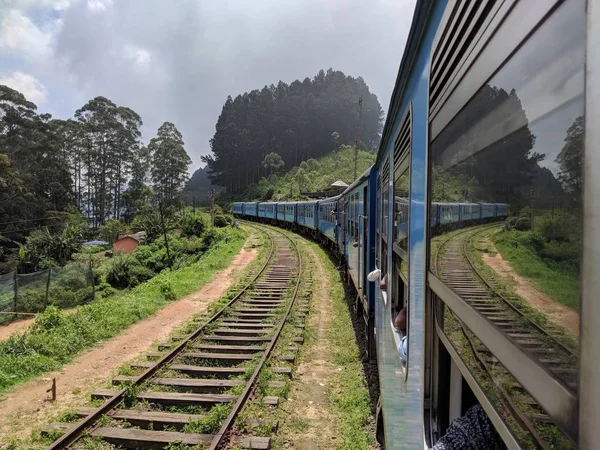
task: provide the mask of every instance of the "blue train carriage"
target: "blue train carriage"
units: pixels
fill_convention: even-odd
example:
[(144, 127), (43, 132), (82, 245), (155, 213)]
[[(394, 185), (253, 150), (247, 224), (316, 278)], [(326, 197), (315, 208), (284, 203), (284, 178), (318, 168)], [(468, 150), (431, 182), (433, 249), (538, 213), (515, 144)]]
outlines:
[(326, 243), (331, 247), (337, 244), (337, 237), (338, 233), (336, 232), (338, 215), (339, 217), (338, 203), (340, 196), (337, 196), (317, 201), (318, 216), (317, 225), (318, 229), (324, 238)]
[[(539, 2), (474, 2), (418, 1), (384, 128), (376, 164), (382, 182), (378, 216), (383, 219), (378, 253), (382, 270), (390, 278), (375, 301), (380, 399), (378, 429), (387, 449), (432, 447), (448, 431), (450, 424), (473, 406), (479, 404), (498, 435), (487, 438), (500, 438), (508, 448), (596, 448), (600, 390), (597, 359), (600, 328), (598, 301), (598, 230), (600, 181), (592, 175), (600, 163), (598, 131), (600, 88), (600, 61), (596, 55), (600, 33), (598, 2), (574, 0)], [(583, 244), (581, 283), (577, 292), (581, 308), (580, 323), (572, 337), (581, 339), (568, 365), (556, 357), (565, 347), (531, 339), (515, 340), (512, 324), (519, 323), (516, 329), (533, 333), (536, 328), (485, 311), (487, 292), (479, 302), (480, 288), (462, 275), (462, 269), (471, 270), (460, 262), (461, 248), (446, 247), (447, 271), (430, 265), (435, 234), (418, 223), (432, 211), (427, 199), (447, 186), (447, 177), (476, 176), (488, 197), (479, 207), (479, 221), (496, 221), (509, 211), (495, 202), (532, 188), (525, 176), (520, 179), (511, 176), (515, 168), (506, 161), (511, 153), (546, 153), (546, 161), (552, 160), (575, 134), (584, 164), (583, 204), (577, 197), (579, 209), (564, 205), (568, 213), (581, 216)], [(406, 142), (402, 132), (406, 117), (410, 117), (411, 137), (408, 268), (407, 286), (403, 286), (392, 267), (392, 243), (385, 240), (393, 226), (393, 194), (385, 191), (395, 189), (394, 168), (396, 148)], [(440, 201), (437, 205), (437, 225), (453, 229), (473, 221), (471, 206), (464, 205), (462, 225), (459, 205)], [(395, 311), (408, 298), (405, 330), (393, 330)], [(504, 385), (507, 380), (519, 389), (498, 390), (487, 386)], [(523, 412), (522, 399), (527, 398), (527, 411), (539, 411), (534, 416)], [(553, 202), (548, 193), (536, 192), (547, 204)], [(515, 135), (527, 136), (520, 144)], [(555, 362), (548, 362), (549, 348)], [(506, 407), (510, 400), (516, 412)], [(475, 161), (478, 171), (470, 173)], [(488, 358), (494, 361), (489, 371)]]
[(343, 228), (345, 244), (344, 255), (347, 267), (347, 271), (363, 304), (363, 308), (368, 311), (368, 301), (366, 276), (372, 269), (369, 265), (369, 252), (370, 248), (369, 244), (368, 211), (369, 205), (374, 202), (372, 189), (370, 189), (369, 181), (372, 168), (369, 168), (342, 193), (339, 204), (342, 208), (343, 218)]
[(508, 216), (508, 205), (504, 203), (497, 203), (496, 206), (496, 216), (497, 220), (503, 220), (507, 218)]
[(489, 222), (494, 220), (496, 216), (496, 204), (494, 203), (480, 203), (481, 207), (481, 221), (484, 222)]
[(459, 203), (459, 222), (472, 223), (476, 222), (480, 220), (481, 209), (481, 205), (477, 203)]
[(278, 202), (277, 205), (277, 221), (283, 223), (288, 225), (286, 226), (294, 225), (296, 222), (296, 208), (297, 202)]
[(244, 202), (242, 206), (242, 212), (244, 216), (247, 216), (251, 218), (258, 217), (258, 203), (256, 202)]
[(243, 214), (243, 208), (242, 210), (243, 203), (241, 202), (234, 202), (232, 206), (232, 213), (234, 216), (235, 217), (241, 217)]
[(455, 203), (443, 203), (439, 202), (438, 205), (438, 217), (439, 221), (438, 223), (440, 228), (446, 230), (458, 227), (460, 215), (459, 205)]
[(276, 216), (276, 202), (261, 202), (258, 206), (258, 217), (262, 219), (275, 220)]
[(317, 230), (317, 220), (318, 216), (317, 211), (317, 201), (308, 201), (306, 202), (297, 202), (297, 222), (299, 226), (306, 228), (310, 230)]

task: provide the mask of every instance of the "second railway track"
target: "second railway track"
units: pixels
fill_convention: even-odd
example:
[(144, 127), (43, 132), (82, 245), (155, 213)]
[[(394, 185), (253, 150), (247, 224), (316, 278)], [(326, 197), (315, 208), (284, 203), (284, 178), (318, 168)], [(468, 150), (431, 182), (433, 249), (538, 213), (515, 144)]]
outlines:
[[(577, 359), (574, 352), (546, 330), (532, 320), (501, 291), (498, 280), (481, 272), (477, 267), (469, 249), (472, 241), (484, 231), (497, 225), (484, 225), (454, 232), (443, 238), (436, 249), (432, 264), (437, 276), (472, 307), (507, 335), (512, 340), (541, 364), (559, 380), (571, 389), (576, 390), (575, 380)], [(479, 366), (493, 382), (504, 401), (506, 413), (512, 416), (525, 435), (531, 436), (533, 447), (541, 449), (552, 449), (545, 437), (555, 426), (533, 398), (528, 395), (505, 368), (492, 354), (461, 322), (457, 321)]]
[[(159, 346), (165, 352), (155, 352), (147, 355), (158, 360), (136, 364), (143, 373), (133, 376), (118, 376), (113, 381), (121, 390), (101, 390), (92, 394), (92, 398), (105, 400), (100, 408), (84, 408), (80, 410), (81, 421), (67, 427), (64, 435), (47, 448), (53, 450), (79, 447), (81, 439), (91, 438), (124, 448), (164, 448), (175, 442), (183, 446), (196, 446), (215, 450), (232, 444), (242, 448), (270, 449), (270, 438), (248, 434), (232, 435), (235, 419), (252, 396), (262, 371), (270, 360), (283, 328), (292, 316), (292, 309), (296, 305), (300, 318), (306, 314), (306, 303), (297, 305), (302, 277), (302, 256), (295, 242), (284, 233), (269, 228), (259, 227), (269, 236), (270, 248), (264, 265), (254, 274), (248, 276), (248, 282), (227, 304), (189, 335), (182, 337), (178, 343)], [(190, 423), (199, 421), (211, 414), (212, 408), (220, 408), (218, 430), (214, 426), (210, 433), (186, 432)], [(293, 362), (296, 345), (286, 349), (290, 354), (280, 354), (270, 368), (271, 373), (290, 375), (292, 370), (286, 363)], [(277, 406), (278, 397), (261, 396), (263, 404)], [(302, 342), (302, 325), (298, 325), (295, 342)], [(257, 420), (242, 428), (250, 430), (257, 425), (266, 426)], [(269, 384), (280, 388), (285, 382), (275, 381)]]

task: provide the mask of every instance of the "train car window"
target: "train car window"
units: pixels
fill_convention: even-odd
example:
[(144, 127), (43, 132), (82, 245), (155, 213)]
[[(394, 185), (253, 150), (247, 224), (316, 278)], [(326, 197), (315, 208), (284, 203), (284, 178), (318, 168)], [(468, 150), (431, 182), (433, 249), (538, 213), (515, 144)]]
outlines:
[(395, 140), (394, 151), (394, 240), (394, 247), (402, 250), (398, 253), (403, 260), (408, 260), (408, 232), (409, 216), (410, 162), (411, 140), (411, 111), (410, 106), (403, 119), (397, 136)]
[[(380, 237), (381, 223), (381, 214), (377, 214), (376, 221), (376, 237), (375, 242), (376, 248), (375, 253), (376, 267), (380, 268), (380, 249), (381, 245), (380, 243), (381, 235)], [(381, 212), (381, 178), (378, 174), (377, 178), (376, 197), (376, 209)]]
[(382, 242), (381, 243), (381, 260), (382, 278), (387, 274), (387, 243), (389, 211), (389, 187), (390, 167), (389, 159), (386, 159), (382, 171), (382, 188), (381, 231)]
[[(486, 390), (489, 399), (498, 399), (497, 411), (506, 410), (507, 400), (519, 414), (506, 422), (516, 439), (527, 438), (526, 446), (572, 448), (578, 436), (568, 418), (575, 415), (577, 394), (580, 282), (581, 258), (582, 254), (584, 121), (585, 5), (584, 0), (573, 0), (561, 4), (466, 103), (430, 144), (430, 197), (438, 216), (430, 220), (429, 262), (430, 284), (444, 304), (438, 318), (445, 336)], [(518, 367), (509, 358), (494, 354), (483, 343), (493, 347), (492, 338), (499, 331), (499, 341), (522, 349), (524, 368)], [(541, 366), (540, 377), (534, 380), (529, 369)], [(467, 327), (466, 323), (482, 325), (477, 330)], [(518, 417), (530, 417), (525, 424)], [(547, 390), (540, 396), (540, 386)]]

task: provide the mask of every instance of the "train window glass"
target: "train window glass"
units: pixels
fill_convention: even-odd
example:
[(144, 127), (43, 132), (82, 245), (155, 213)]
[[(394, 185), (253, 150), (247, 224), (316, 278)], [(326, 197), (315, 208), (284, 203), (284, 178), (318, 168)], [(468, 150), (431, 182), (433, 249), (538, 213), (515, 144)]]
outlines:
[(409, 217), (410, 161), (411, 139), (411, 111), (410, 107), (405, 114), (395, 141), (394, 152), (394, 225), (394, 245), (401, 249), (406, 253), (400, 255), (402, 259), (408, 259), (408, 243)]
[[(430, 145), (430, 191), (436, 216), (430, 221), (429, 270), (449, 288), (499, 328), (532, 359), (536, 360), (563, 386), (576, 392), (579, 325), (580, 274), (583, 211), (582, 196), (583, 186), (585, 15), (585, 1), (563, 2), (497, 72), (464, 106)], [(473, 353), (473, 360), (490, 358), (477, 338), (446, 308), (444, 330), (448, 337), (464, 335), (456, 345)], [(508, 372), (499, 364), (493, 364), (488, 385), (510, 386)], [(559, 428), (545, 423), (543, 436), (552, 436), (552, 445), (559, 448), (568, 443)], [(518, 392), (511, 393), (526, 402), (533, 399), (526, 393)]]

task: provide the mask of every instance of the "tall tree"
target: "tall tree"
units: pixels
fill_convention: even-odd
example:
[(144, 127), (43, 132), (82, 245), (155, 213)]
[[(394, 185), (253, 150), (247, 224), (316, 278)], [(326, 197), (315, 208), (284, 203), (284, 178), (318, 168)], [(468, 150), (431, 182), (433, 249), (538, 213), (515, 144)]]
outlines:
[(46, 219), (65, 209), (72, 200), (72, 184), (62, 151), (62, 137), (49, 114), (38, 115), (36, 105), (28, 101), (23, 94), (6, 86), (0, 85), (0, 234), (4, 234), (13, 240), (24, 237), (33, 229), (50, 223)]
[(103, 224), (108, 218), (119, 218), (121, 209), (121, 195), (134, 154), (134, 150), (138, 147), (141, 134), (140, 129), (142, 122), (140, 116), (131, 109), (124, 107), (120, 107), (105, 97), (96, 97), (75, 112), (75, 118), (82, 124), (83, 140), (82, 145), (85, 156), (85, 179), (84, 183), (87, 191), (83, 196), (88, 219), (96, 226)]
[(576, 204), (580, 204), (582, 195), (583, 179), (584, 117), (580, 115), (568, 129), (565, 139), (565, 143), (555, 160), (560, 166), (559, 180), (563, 186), (566, 192), (572, 195), (573, 200), (575, 200)]
[(154, 189), (159, 201), (166, 205), (170, 205), (176, 203), (180, 194), (181, 193), (188, 178), (188, 167), (191, 163), (189, 156), (185, 150), (182, 136), (173, 123), (164, 122), (158, 130), (157, 136), (150, 141), (148, 148), (151, 154), (152, 166), (151, 172)]

